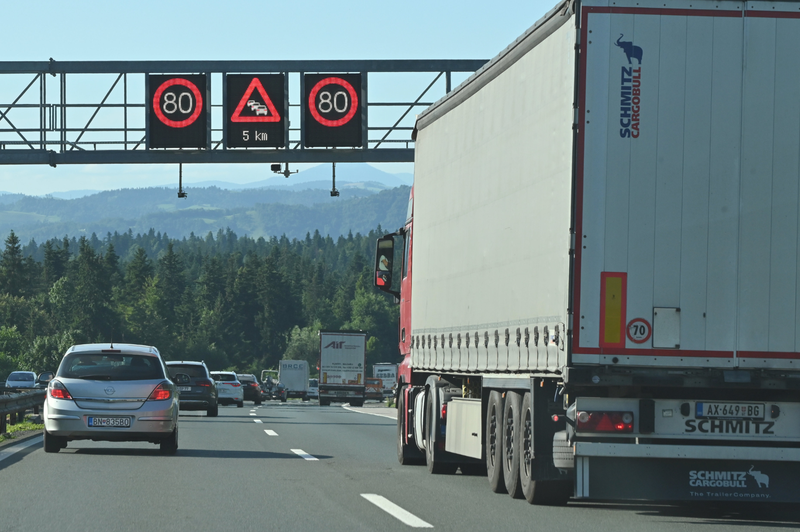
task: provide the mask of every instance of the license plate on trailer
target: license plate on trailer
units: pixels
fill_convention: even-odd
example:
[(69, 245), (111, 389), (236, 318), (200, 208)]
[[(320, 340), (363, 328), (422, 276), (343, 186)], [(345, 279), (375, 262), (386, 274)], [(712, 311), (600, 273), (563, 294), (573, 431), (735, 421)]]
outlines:
[(730, 403), (708, 402), (696, 402), (696, 418), (715, 419), (765, 419), (765, 405), (753, 403)]
[(187, 391), (185, 392), (191, 391), (191, 386), (179, 386), (178, 389), (180, 391)]
[(131, 421), (130, 417), (88, 417), (88, 427), (130, 427)]

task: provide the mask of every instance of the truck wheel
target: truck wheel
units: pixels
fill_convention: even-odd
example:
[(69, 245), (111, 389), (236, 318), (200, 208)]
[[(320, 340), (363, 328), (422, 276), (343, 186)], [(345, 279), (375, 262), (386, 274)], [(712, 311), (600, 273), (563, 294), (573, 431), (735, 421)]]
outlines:
[(486, 469), (492, 491), (496, 493), (502, 493), (506, 492), (505, 484), (503, 479), (502, 458), (502, 439), (503, 399), (500, 391), (491, 391), (488, 401), (488, 405), (486, 417), (485, 436)]
[(436, 434), (437, 427), (438, 403), (436, 399), (437, 390), (433, 388), (427, 392), (427, 402), (425, 414), (425, 432), (426, 440), (425, 444), (426, 452), (426, 463), (428, 471), (432, 474), (454, 474), (459, 464), (443, 462), (441, 457), (443, 453), (437, 449), (437, 443), (434, 438)]
[(362, 400), (358, 400), (360, 401), (353, 401), (349, 404), (353, 407), (363, 407), (364, 401)]
[(330, 404), (329, 401), (321, 399), (319, 401), (319, 405), (322, 406), (327, 406)]
[[(520, 418), (520, 439), (518, 447), (519, 463), (519, 476), (522, 492), (526, 500), (531, 504), (561, 506), (567, 503), (573, 491), (572, 482), (568, 480), (535, 480), (537, 470), (534, 455), (534, 422), (533, 407), (530, 393), (526, 393), (523, 397)], [(549, 455), (540, 456), (540, 459), (551, 459)]]
[(519, 499), (523, 498), (520, 482), (520, 456), (519, 452), (520, 424), (520, 411), (521, 399), (519, 393), (511, 391), (507, 392), (503, 412), (503, 458), (502, 462), (504, 479), (506, 491), (514, 498)]
[(404, 442), (404, 435), (408, 432), (405, 420), (406, 408), (404, 394), (400, 393), (397, 415), (397, 450), (398, 462), (402, 465), (418, 465), (422, 464), (423, 458), (413, 441), (409, 445)]

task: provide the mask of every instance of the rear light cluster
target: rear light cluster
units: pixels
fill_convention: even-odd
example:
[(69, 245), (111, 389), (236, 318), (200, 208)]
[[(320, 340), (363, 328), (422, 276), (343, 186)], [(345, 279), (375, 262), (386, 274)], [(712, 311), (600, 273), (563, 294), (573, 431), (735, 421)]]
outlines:
[(55, 399), (67, 399), (69, 400), (74, 399), (72, 397), (66, 388), (61, 382), (57, 380), (52, 380), (48, 387), (48, 392), (49, 396)]
[(149, 396), (148, 400), (166, 400), (172, 398), (172, 393), (167, 383), (163, 382), (157, 386)]
[(239, 387), (242, 385), (238, 382), (231, 382), (227, 384), (229, 384), (233, 387)]
[(209, 387), (213, 385), (213, 382), (209, 380), (205, 379), (199, 379), (195, 381), (195, 386)]
[(634, 425), (634, 417), (632, 412), (614, 412), (596, 411), (592, 412), (584, 411), (577, 412), (577, 431), (582, 432), (628, 433), (632, 433)]

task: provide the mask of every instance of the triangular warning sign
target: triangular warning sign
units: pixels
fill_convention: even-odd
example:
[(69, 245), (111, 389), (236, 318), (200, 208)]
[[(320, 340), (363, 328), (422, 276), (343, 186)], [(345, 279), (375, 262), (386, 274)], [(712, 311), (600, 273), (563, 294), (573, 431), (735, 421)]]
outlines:
[[(254, 77), (237, 106), (231, 118), (231, 122), (278, 122), (282, 119), (259, 79)], [(259, 104), (250, 108), (257, 113), (255, 116), (240, 116), (244, 108), (248, 103), (248, 100), (256, 88), (264, 102), (263, 106)], [(268, 114), (261, 115), (261, 111), (268, 112)]]

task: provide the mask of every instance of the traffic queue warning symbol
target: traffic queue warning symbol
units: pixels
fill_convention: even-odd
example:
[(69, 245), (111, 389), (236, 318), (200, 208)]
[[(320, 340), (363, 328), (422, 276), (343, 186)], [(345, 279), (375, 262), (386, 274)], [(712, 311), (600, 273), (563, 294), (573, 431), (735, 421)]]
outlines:
[[(234, 122), (279, 122), (281, 118), (271, 99), (269, 97), (258, 77), (254, 77), (233, 113), (230, 119)], [(262, 103), (257, 100), (252, 98), (253, 92), (257, 90), (261, 98)], [(249, 116), (242, 115), (246, 105), (253, 114)]]
[(147, 137), (147, 143), (149, 148), (207, 148), (207, 99), (203, 94), (207, 89), (206, 75), (149, 75), (147, 79), (148, 89), (148, 107), (149, 115)]
[(303, 79), (304, 93), (302, 102), (304, 115), (303, 131), (304, 135), (303, 144), (307, 147), (359, 147), (363, 145), (364, 102), (366, 98), (365, 92), (362, 92), (362, 74), (305, 74)]
[(277, 148), (286, 147), (288, 121), (286, 121), (288, 104), (286, 97), (286, 79), (284, 74), (259, 74), (237, 75), (229, 74), (225, 76), (226, 91), (224, 116), (227, 117), (225, 124), (225, 145), (229, 148)]

